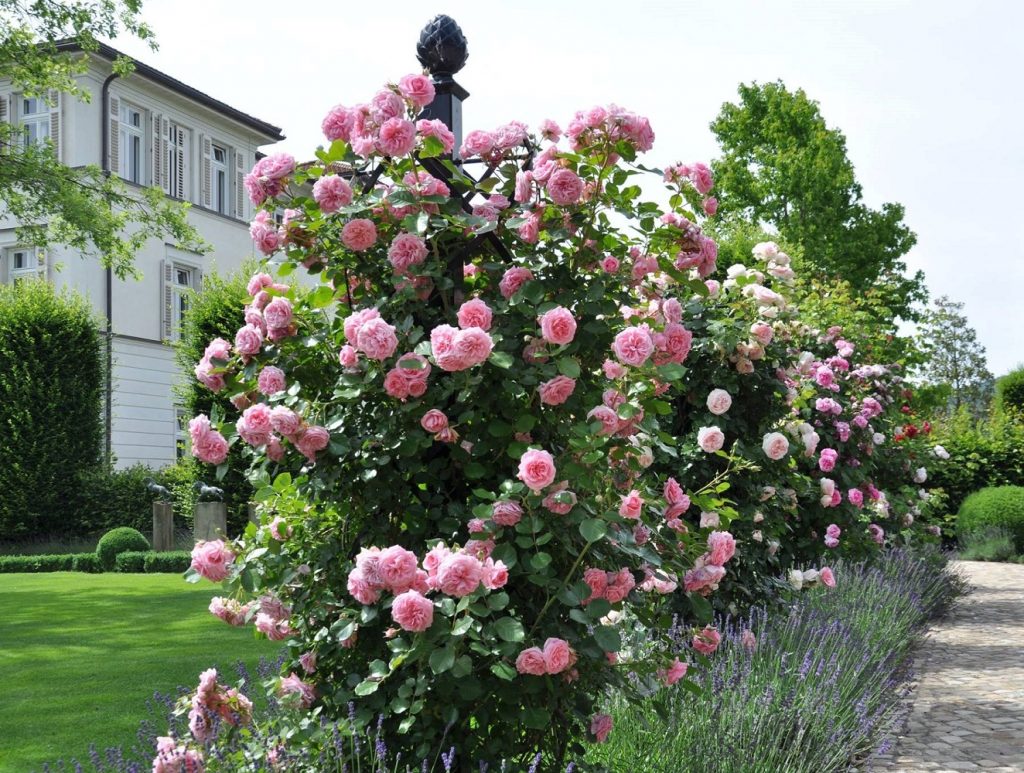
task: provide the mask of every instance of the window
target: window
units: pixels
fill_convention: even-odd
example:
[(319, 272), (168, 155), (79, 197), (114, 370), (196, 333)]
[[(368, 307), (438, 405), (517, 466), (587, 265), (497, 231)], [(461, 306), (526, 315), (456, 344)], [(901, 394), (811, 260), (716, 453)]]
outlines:
[(189, 419), (188, 413), (181, 406), (175, 406), (175, 457), (179, 460), (185, 457), (189, 451), (189, 436), (187, 430)]
[(144, 114), (142, 110), (134, 106), (122, 103), (120, 114), (119, 149), (119, 174), (124, 179), (137, 184), (143, 184), (144, 154), (143, 134), (144, 126)]
[(23, 139), (26, 146), (40, 146), (45, 144), (50, 137), (50, 107), (42, 98), (36, 98), (22, 97), (20, 101), (20, 118)]
[(210, 187), (211, 201), (210, 208), (222, 214), (228, 214), (228, 203), (229, 199), (228, 186), (228, 150), (224, 147), (213, 144), (211, 156), (211, 174)]
[(6, 273), (10, 283), (15, 283), (23, 279), (35, 277), (38, 270), (38, 260), (35, 248), (17, 247), (7, 250), (6, 259)]
[(180, 330), (183, 319), (189, 307), (189, 293), (194, 287), (194, 268), (175, 264), (173, 270), (173, 312), (172, 323), (174, 332), (176, 337)]

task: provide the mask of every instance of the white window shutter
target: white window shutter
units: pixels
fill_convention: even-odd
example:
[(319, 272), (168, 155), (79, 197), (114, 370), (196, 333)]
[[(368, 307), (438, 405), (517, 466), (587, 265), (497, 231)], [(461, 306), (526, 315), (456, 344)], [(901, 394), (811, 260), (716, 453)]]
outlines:
[[(200, 143), (202, 156), (200, 173), (201, 205), (206, 208), (211, 208), (212, 172), (212, 143), (210, 138), (205, 135), (200, 135)], [(223, 209), (223, 202), (221, 205)]]
[(119, 152), (120, 130), (120, 101), (118, 97), (111, 95), (109, 98), (109, 124), (108, 137), (109, 163), (108, 167), (111, 172), (116, 175), (120, 174)]
[(166, 189), (164, 170), (166, 165), (163, 138), (163, 119), (162, 115), (157, 113), (153, 115), (152, 122), (152, 164), (153, 172), (152, 185), (157, 188)]
[(202, 291), (203, 274), (202, 269), (198, 268), (193, 269), (192, 282), (192, 289), (197, 293)]
[(246, 160), (244, 151), (235, 149), (234, 154), (235, 162), (234, 189), (235, 209), (234, 214), (238, 219), (245, 220), (245, 189), (244, 185), (245, 165)]
[(165, 259), (161, 264), (161, 332), (163, 341), (173, 341), (173, 309), (174, 303), (173, 278), (173, 262)]
[(60, 92), (53, 90), (49, 90), (50, 114), (50, 136), (55, 156), (60, 162), (62, 149), (61, 136), (61, 106), (62, 102)]
[(12, 118), (10, 105), (11, 99), (11, 95), (2, 95), (0, 98), (0, 123), (12, 123)]

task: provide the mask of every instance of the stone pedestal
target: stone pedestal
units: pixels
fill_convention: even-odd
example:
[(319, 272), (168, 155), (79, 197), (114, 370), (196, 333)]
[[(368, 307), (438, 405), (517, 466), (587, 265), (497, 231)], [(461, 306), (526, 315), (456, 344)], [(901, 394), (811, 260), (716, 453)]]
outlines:
[(258, 504), (254, 502), (250, 502), (247, 504), (248, 512), (248, 520), (258, 527), (260, 524), (260, 517), (258, 511)]
[(210, 541), (220, 539), (227, 539), (227, 515), (226, 504), (221, 502), (199, 502), (195, 504), (194, 519), (194, 538), (196, 542), (203, 541)]
[(159, 552), (170, 551), (174, 550), (174, 537), (173, 508), (171, 504), (166, 502), (153, 502), (152, 507), (153, 538), (152, 542), (153, 550)]

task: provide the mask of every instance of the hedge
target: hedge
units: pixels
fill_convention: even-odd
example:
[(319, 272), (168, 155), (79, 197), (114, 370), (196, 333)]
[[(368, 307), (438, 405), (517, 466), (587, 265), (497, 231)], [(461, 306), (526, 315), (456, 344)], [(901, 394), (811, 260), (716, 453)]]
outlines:
[(169, 551), (165, 552), (145, 551), (128, 551), (118, 555), (116, 561), (116, 571), (124, 573), (184, 573), (191, 566), (191, 554), (187, 551)]
[(1024, 487), (1015, 486), (988, 487), (972, 494), (963, 502), (957, 517), (957, 532), (961, 537), (987, 528), (1003, 527), (1012, 532), (1017, 552), (1024, 552)]
[(115, 568), (116, 557), (122, 553), (129, 551), (148, 551), (150, 547), (149, 540), (137, 530), (129, 527), (119, 527), (111, 530), (101, 537), (96, 548), (96, 553), (104, 569), (109, 571)]
[(1014, 412), (1018, 416), (1024, 416), (1024, 366), (1015, 369), (998, 379), (996, 383), (997, 403), (1002, 410)]
[(73, 571), (91, 573), (100, 573), (102, 569), (98, 556), (94, 553), (83, 553), (81, 554), (38, 555), (24, 556), (0, 556), (0, 573), (32, 573), (66, 571)]
[(103, 434), (101, 400), (104, 379), (101, 352), (101, 334), (89, 303), (78, 295), (65, 292), (58, 295), (48, 282), (28, 280), (0, 287), (0, 432), (4, 438), (0, 446), (0, 528), (6, 540), (32, 535), (69, 533), (65, 522), (77, 509), (80, 476), (101, 467)]

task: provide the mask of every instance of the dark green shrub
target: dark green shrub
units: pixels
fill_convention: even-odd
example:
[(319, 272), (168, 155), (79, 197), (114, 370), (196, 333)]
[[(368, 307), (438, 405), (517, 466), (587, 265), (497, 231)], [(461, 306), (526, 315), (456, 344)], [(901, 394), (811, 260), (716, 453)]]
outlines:
[(102, 573), (103, 569), (98, 556), (94, 553), (84, 553), (82, 554), (74, 554), (71, 556), (72, 560), (71, 570), (74, 571), (88, 573)]
[(141, 531), (149, 531), (152, 526), (152, 516), (151, 505), (156, 497), (146, 490), (145, 480), (150, 477), (163, 484), (161, 473), (140, 463), (127, 468), (112, 470), (101, 468), (87, 471), (79, 476), (80, 498), (77, 516), (82, 531), (102, 532), (123, 524)]
[(1014, 369), (996, 381), (997, 405), (1003, 410), (1012, 412), (1019, 416), (1024, 416), (1024, 366)]
[(191, 553), (187, 551), (169, 551), (165, 552), (149, 552), (144, 555), (144, 569), (146, 573), (184, 573), (191, 566)]
[(995, 561), (1007, 561), (1014, 557), (1016, 553), (1012, 532), (1003, 527), (987, 527), (960, 535), (959, 539), (960, 545), (959, 557), (964, 560)]
[[(219, 337), (232, 342), (239, 326), (239, 311), (249, 297), (246, 288), (249, 277), (259, 268), (256, 264), (248, 264), (226, 278), (213, 272), (203, 274), (203, 291), (193, 296), (183, 322), (180, 338), (176, 346), (176, 359), (183, 372), (191, 373), (211, 341)], [(246, 477), (249, 461), (241, 444), (234, 444), (229, 453), (226, 473), (222, 480), (215, 482), (215, 467), (192, 459), (177, 466), (187, 478), (177, 481), (174, 490), (189, 489), (198, 479), (224, 488), (227, 507), (229, 533), (238, 533), (243, 530), (247, 521), (247, 504), (252, 498), (252, 488)], [(189, 418), (203, 412), (209, 415), (213, 406), (219, 406), (222, 415), (231, 415), (235, 410), (229, 402), (229, 389), (215, 395), (194, 378), (185, 381), (176, 391)], [(177, 502), (179, 512), (186, 513), (191, 517), (192, 507), (186, 507), (186, 502)]]
[(148, 551), (151, 547), (149, 541), (138, 531), (130, 527), (118, 527), (106, 533), (97, 544), (96, 553), (103, 568), (108, 571), (115, 568), (116, 557), (120, 554), (127, 551)]
[(983, 489), (972, 494), (963, 502), (957, 517), (957, 527), (958, 535), (965, 535), (992, 527), (1002, 527), (1012, 534), (1017, 552), (1024, 552), (1024, 487), (1014, 486), (1003, 486)]
[(0, 556), (0, 573), (27, 573), (65, 571), (72, 571), (74, 554), (56, 555), (44, 555), (18, 556)]
[(122, 552), (115, 557), (115, 571), (122, 573), (141, 573), (145, 572), (144, 563), (147, 552), (134, 550)]
[(57, 294), (48, 282), (25, 281), (0, 287), (0, 432), (4, 438), (0, 448), (0, 531), (6, 540), (41, 534), (53, 535), (75, 533), (79, 530), (74, 515), (77, 511), (79, 475), (100, 467), (102, 460), (101, 398), (103, 383), (100, 334), (91, 306), (82, 297), (68, 293)]

